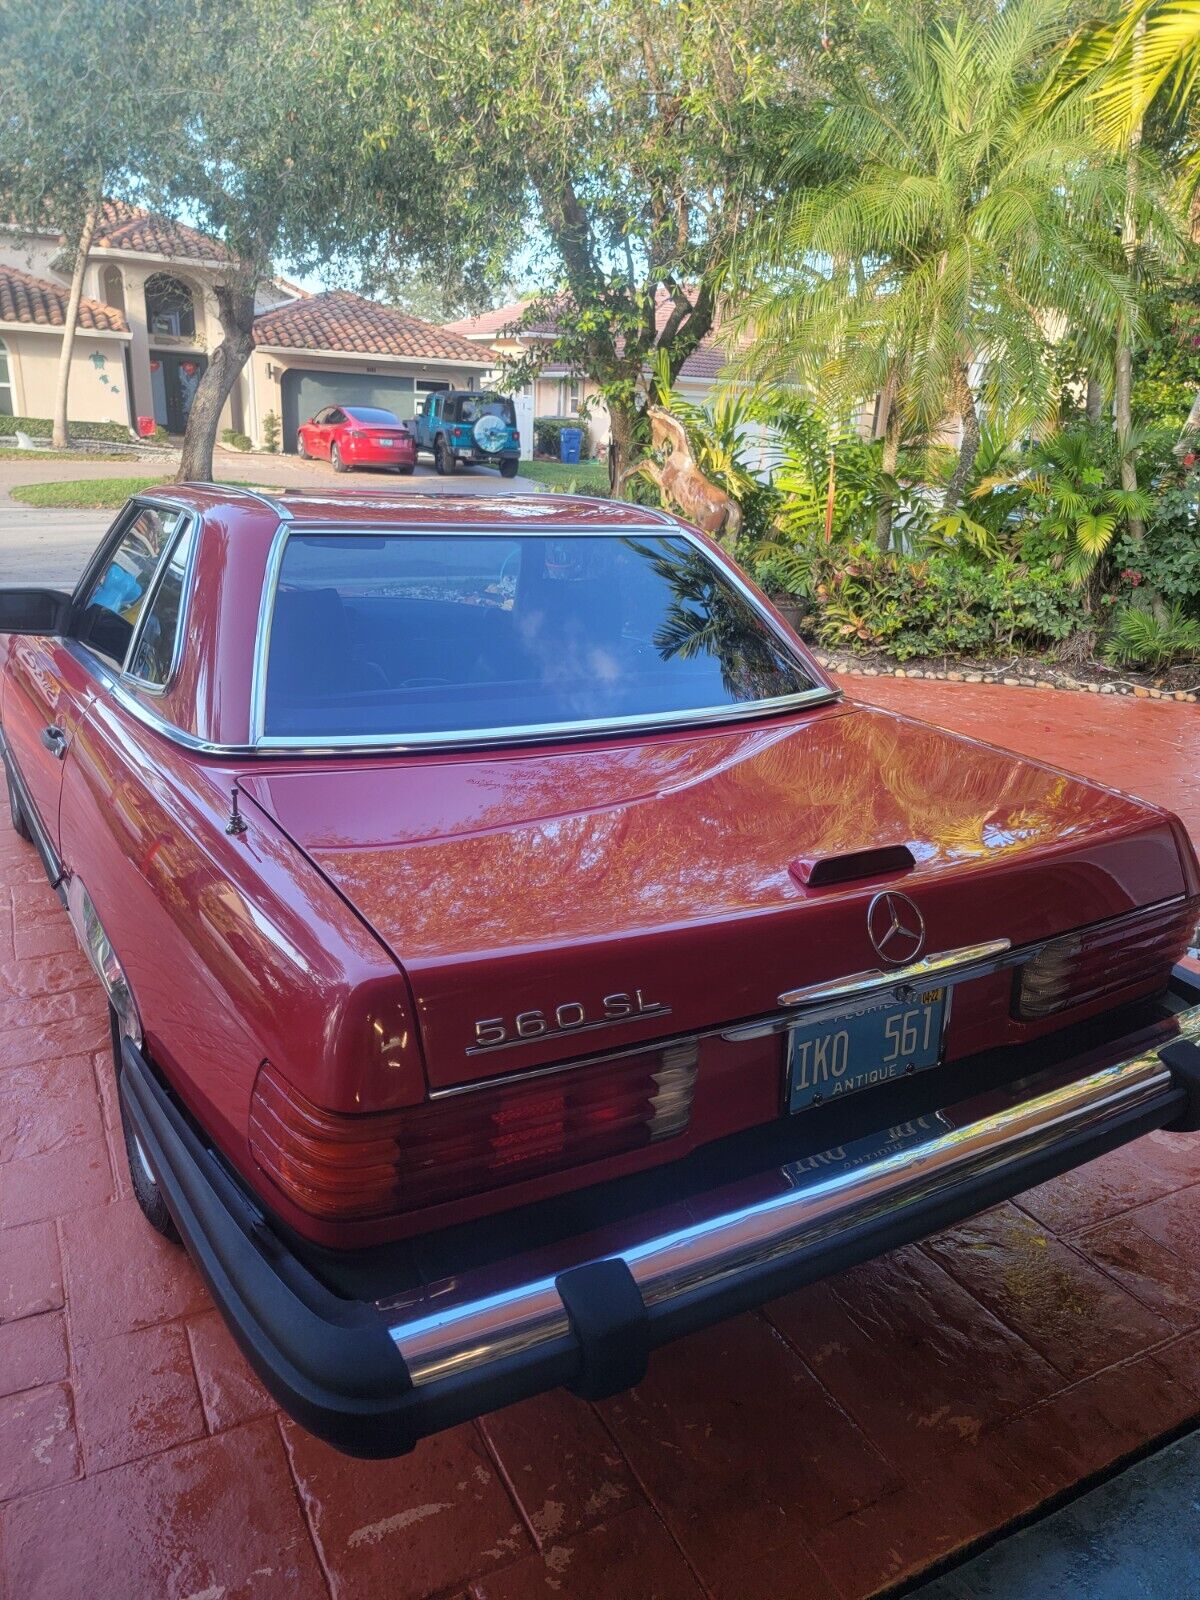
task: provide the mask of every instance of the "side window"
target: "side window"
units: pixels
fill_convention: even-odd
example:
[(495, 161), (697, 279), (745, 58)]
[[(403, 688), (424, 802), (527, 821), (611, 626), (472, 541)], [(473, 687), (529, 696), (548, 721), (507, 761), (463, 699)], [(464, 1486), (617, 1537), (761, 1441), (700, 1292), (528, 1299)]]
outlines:
[(346, 420), (344, 412), (339, 408), (334, 407), (329, 412), (325, 421), (331, 425), (337, 425)]
[(313, 416), (311, 420), (314, 425), (323, 425), (326, 420), (327, 412), (327, 408), (322, 408)]
[(195, 523), (191, 522), (176, 540), (170, 552), (142, 623), (127, 671), (135, 678), (155, 686), (164, 686), (169, 679), (180, 625), (187, 567), (195, 536)]
[(180, 527), (185, 513), (142, 507), (134, 516), (83, 600), (73, 633), (81, 642), (119, 666), (123, 664), (143, 604), (163, 552)]

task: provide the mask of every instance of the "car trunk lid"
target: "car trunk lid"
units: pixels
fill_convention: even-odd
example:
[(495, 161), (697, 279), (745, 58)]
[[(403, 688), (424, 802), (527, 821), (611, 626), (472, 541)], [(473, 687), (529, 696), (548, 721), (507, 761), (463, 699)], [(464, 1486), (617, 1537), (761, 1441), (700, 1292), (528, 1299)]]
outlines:
[[(775, 1011), (780, 993), (880, 966), (866, 925), (869, 900), (882, 887), (902, 888), (921, 908), (928, 954), (1001, 937), (1017, 947), (1184, 891), (1179, 857), (1166, 814), (1097, 785), (890, 713), (839, 703), (785, 719), (531, 750), (362, 758), (253, 768), (240, 781), (383, 939), (408, 974), (418, 1010), (430, 1084), (443, 1087)], [(812, 862), (845, 860), (854, 876), (814, 886)]]

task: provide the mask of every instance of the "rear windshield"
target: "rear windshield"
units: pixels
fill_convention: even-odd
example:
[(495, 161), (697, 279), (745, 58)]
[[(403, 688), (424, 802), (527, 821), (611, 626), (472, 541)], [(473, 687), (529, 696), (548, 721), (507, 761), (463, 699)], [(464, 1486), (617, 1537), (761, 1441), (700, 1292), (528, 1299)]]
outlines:
[(272, 617), (267, 665), (264, 732), (268, 736), (409, 738), (581, 726), (613, 719), (642, 721), (774, 701), (815, 687), (802, 661), (698, 546), (685, 537), (409, 535), (291, 533), (287, 539)]
[(398, 420), (394, 413), (386, 409), (358, 406), (351, 407), (347, 406), (343, 408), (348, 416), (354, 420), (364, 423), (373, 424), (398, 425)]
[(473, 423), (485, 416), (497, 417), (509, 426), (515, 425), (515, 403), (509, 398), (491, 395), (463, 396), (459, 402), (458, 417), (462, 423)]

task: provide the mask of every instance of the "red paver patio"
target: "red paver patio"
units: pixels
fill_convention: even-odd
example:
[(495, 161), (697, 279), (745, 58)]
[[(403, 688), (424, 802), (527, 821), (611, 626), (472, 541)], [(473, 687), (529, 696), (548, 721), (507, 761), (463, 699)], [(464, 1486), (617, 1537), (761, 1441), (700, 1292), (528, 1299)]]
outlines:
[[(318, 1596), (472, 1600), (673, 1600), (694, 1597), (859, 1600), (915, 1573), (1200, 1412), (1200, 1139), (1157, 1134), (948, 1232), (662, 1350), (640, 1389), (594, 1407), (557, 1392), (424, 1442), (411, 1457), (383, 1464), (348, 1461), (280, 1417), (236, 1351), (189, 1260), (144, 1226), (125, 1179), (102, 1000), (36, 857), (0, 824), (0, 1579), (7, 1600), (180, 1600)], [(936, 682), (857, 679), (849, 691), (1056, 762), (1172, 805), (1200, 836), (1200, 711), (1189, 705)]]

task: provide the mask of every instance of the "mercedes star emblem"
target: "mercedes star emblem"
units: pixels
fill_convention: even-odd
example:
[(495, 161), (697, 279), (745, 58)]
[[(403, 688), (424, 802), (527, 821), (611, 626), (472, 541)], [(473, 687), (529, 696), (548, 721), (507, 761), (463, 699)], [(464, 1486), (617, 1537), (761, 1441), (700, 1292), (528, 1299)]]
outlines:
[(926, 934), (923, 918), (916, 904), (904, 894), (888, 891), (874, 895), (867, 912), (868, 933), (875, 949), (881, 959), (891, 965), (901, 966), (917, 960), (924, 947)]

